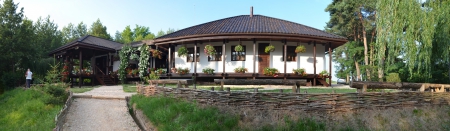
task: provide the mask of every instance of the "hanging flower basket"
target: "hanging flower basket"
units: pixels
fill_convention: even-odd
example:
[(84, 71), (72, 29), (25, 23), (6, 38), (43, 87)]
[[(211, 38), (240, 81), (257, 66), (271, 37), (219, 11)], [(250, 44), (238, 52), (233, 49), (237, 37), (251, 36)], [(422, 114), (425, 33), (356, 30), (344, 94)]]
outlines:
[(270, 46), (266, 46), (265, 49), (265, 53), (273, 52), (275, 49), (276, 48), (272, 45), (268, 45)]
[(187, 48), (183, 46), (184, 47), (180, 47), (177, 52), (178, 53), (178, 57), (187, 56), (188, 52)]
[(296, 53), (302, 53), (306, 52), (306, 50), (305, 46), (301, 45), (300, 45), (296, 47), (295, 52)]
[(234, 50), (237, 52), (244, 52), (244, 49), (242, 45), (240, 44), (234, 47), (236, 48)]
[(216, 51), (212, 45), (206, 45), (204, 51), (204, 53), (208, 56), (214, 56), (216, 53)]
[(162, 59), (161, 53), (162, 54), (159, 50), (155, 49), (157, 50), (151, 50), (152, 54), (153, 57), (157, 58)]

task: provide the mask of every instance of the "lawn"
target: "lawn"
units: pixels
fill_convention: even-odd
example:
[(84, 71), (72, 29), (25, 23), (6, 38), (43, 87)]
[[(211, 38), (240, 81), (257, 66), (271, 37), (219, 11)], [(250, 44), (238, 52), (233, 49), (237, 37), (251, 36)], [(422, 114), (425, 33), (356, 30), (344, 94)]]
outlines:
[(0, 130), (5, 131), (12, 130), (10, 131), (23, 130), (40, 130), (45, 131), (51, 130), (55, 127), (55, 123), (54, 118), (59, 112), (62, 108), (64, 103), (67, 98), (67, 93), (65, 93), (63, 86), (56, 87), (54, 86), (50, 87), (48, 86), (43, 88), (37, 88), (24, 90), (23, 88), (17, 88), (9, 91), (5, 91), (4, 94), (0, 95)]
[(123, 90), (124, 92), (133, 93), (137, 92), (136, 87), (136, 85), (134, 84), (122, 84), (123, 88)]
[(70, 92), (71, 91), (74, 93), (82, 93), (93, 90), (95, 88), (97, 88), (101, 86), (99, 85), (95, 86), (83, 86), (80, 88), (76, 87), (70, 88)]
[[(330, 88), (300, 88), (300, 93), (305, 93), (305, 90), (308, 93), (314, 94), (327, 93), (333, 93), (334, 90), (337, 93), (356, 93), (356, 89), (346, 89)], [(276, 90), (259, 90), (259, 92), (277, 92), (281, 91), (278, 89), (274, 89)], [(292, 89), (283, 89), (283, 92), (289, 93), (287, 92), (292, 92)]]

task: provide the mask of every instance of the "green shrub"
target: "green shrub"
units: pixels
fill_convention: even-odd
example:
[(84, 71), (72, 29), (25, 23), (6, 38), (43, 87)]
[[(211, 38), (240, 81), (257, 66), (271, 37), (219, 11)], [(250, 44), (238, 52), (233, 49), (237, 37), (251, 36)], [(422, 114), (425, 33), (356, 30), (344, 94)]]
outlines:
[(21, 85), (21, 84), (25, 84), (25, 78), (24, 74), (26, 73), (11, 72), (7, 72), (3, 74), (1, 78), (2, 78), (1, 81), (3, 85), (4, 89), (4, 90), (8, 90), (13, 89), (13, 88)]
[(64, 103), (68, 96), (68, 94), (65, 90), (65, 87), (61, 84), (48, 84), (43, 87), (45, 88), (43, 88), (46, 93), (50, 95), (50, 97), (48, 97), (44, 100), (45, 104), (50, 104), (55, 105), (64, 104)]
[(386, 75), (386, 81), (389, 82), (401, 82), (401, 80), (398, 73), (389, 73), (387, 77)]

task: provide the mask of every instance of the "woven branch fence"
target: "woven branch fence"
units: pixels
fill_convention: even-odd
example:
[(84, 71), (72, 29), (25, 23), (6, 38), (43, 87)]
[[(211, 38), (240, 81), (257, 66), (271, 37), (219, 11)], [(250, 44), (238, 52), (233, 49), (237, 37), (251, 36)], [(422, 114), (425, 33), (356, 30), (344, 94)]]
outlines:
[(137, 84), (138, 93), (147, 96), (154, 96), (161, 95), (184, 99), (191, 101), (195, 101), (201, 104), (241, 107), (249, 108), (259, 110), (294, 110), (313, 111), (338, 112), (342, 112), (366, 109), (378, 109), (393, 108), (414, 107), (436, 105), (450, 105), (450, 92), (444, 92), (437, 93), (433, 92), (406, 92), (384, 93), (360, 93), (330, 94), (314, 94), (292, 93), (273, 93), (251, 92), (236, 92), (220, 91), (202, 90), (186, 88), (169, 88), (152, 85), (146, 86)]

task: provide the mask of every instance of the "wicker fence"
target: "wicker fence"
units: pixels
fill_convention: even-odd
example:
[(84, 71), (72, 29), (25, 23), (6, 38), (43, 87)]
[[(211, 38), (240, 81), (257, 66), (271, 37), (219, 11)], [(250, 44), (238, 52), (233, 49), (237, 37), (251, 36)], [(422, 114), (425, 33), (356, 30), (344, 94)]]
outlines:
[(314, 94), (292, 93), (272, 93), (250, 92), (235, 92), (221, 91), (199, 90), (187, 88), (170, 88), (155, 86), (153, 85), (149, 86), (137, 85), (138, 93), (148, 96), (159, 95), (172, 96), (172, 97), (185, 99), (189, 101), (195, 101), (202, 104), (226, 106), (244, 107), (261, 110), (294, 110), (315, 111), (340, 112), (364, 109), (379, 109), (388, 108), (411, 107), (435, 105), (450, 105), (450, 93), (446, 92), (437, 93), (431, 92), (407, 92), (385, 93), (356, 93), (334, 94)]

